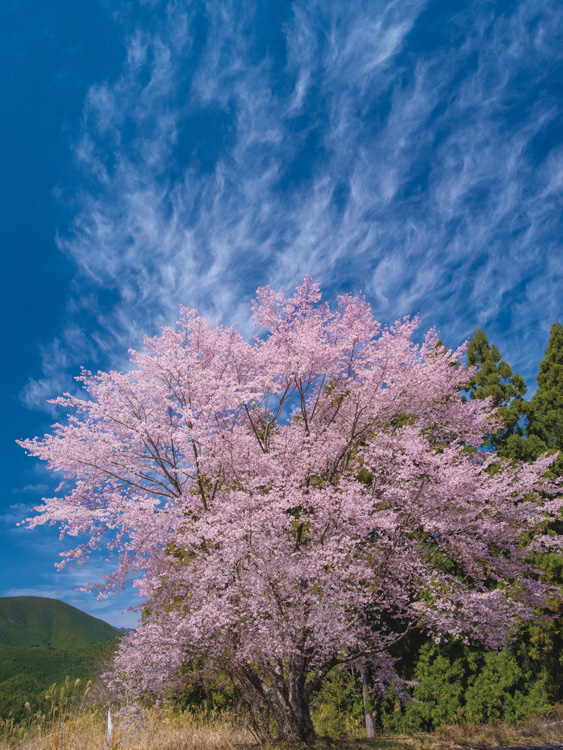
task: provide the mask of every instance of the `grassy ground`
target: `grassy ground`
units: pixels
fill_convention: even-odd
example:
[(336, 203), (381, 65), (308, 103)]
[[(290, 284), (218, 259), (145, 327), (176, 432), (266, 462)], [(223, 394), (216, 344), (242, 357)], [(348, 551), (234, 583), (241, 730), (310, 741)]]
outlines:
[[(155, 711), (147, 713), (142, 722), (134, 725), (114, 720), (115, 729), (113, 747), (125, 750), (233, 750), (251, 746), (255, 741), (252, 735), (243, 727), (237, 727), (235, 723), (217, 715), (200, 716), (187, 713), (180, 715)], [(105, 716), (92, 712), (71, 719), (63, 724), (63, 737), (62, 750), (103, 750), (106, 732)], [(15, 748), (25, 750), (61, 750), (60, 739), (60, 726), (54, 728), (34, 727), (24, 733), (17, 727), (11, 727), (8, 721), (0, 730), (0, 750)]]
[[(373, 740), (357, 737), (344, 740), (318, 739), (317, 750), (424, 750), (452, 750), (456, 748), (488, 748), (514, 746), (563, 745), (563, 705), (535, 717), (524, 727), (509, 727), (502, 725), (487, 727), (445, 727), (432, 733), (407, 736), (393, 735), (382, 735)], [(132, 750), (244, 750), (258, 747), (252, 734), (243, 726), (223, 715), (213, 714), (205, 716), (187, 713), (182, 715), (159, 712), (148, 713), (142, 724), (135, 726), (116, 723), (113, 749)], [(60, 747), (60, 728), (55, 729), (38, 726), (24, 733), (9, 722), (0, 725), (0, 750), (104, 750), (105, 730), (104, 716), (91, 712), (69, 720), (63, 726), (63, 745)]]

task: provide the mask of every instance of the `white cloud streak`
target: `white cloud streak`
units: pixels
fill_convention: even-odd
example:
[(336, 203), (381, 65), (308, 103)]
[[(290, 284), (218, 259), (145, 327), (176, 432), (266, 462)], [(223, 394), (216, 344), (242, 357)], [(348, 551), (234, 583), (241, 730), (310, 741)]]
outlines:
[(63, 332), (44, 351), (44, 379), (29, 382), (23, 397), (28, 406), (59, 390), (62, 376), (86, 361), (125, 367), (127, 348), (175, 319), (180, 303), (197, 307), (211, 317), (248, 326), (248, 301), (260, 283), (289, 290), (309, 272), (332, 294), (362, 288), (384, 321), (419, 311), (426, 326), (437, 325), (447, 343), (456, 347), (477, 326), (484, 327), (512, 365), (532, 381), (553, 319), (562, 312), (563, 264), (560, 246), (563, 151), (548, 135), (561, 119), (561, 105), (550, 88), (550, 72), (562, 68), (563, 52), (557, 42), (563, 29), (563, 9), (548, 0), (522, 0), (496, 17), (487, 3), (473, 3), (464, 11), (442, 20), (424, 0), (334, 3), (294, 2), (289, 13), (266, 24), (259, 5), (210, 0), (202, 14), (193, 3), (154, 4), (150, 24), (122, 16), (125, 52), (123, 67), (112, 80), (94, 83), (87, 93), (75, 154), (81, 173), (78, 185), (58, 186), (57, 194), (74, 208), (74, 223), (58, 237), (58, 245), (78, 267)]

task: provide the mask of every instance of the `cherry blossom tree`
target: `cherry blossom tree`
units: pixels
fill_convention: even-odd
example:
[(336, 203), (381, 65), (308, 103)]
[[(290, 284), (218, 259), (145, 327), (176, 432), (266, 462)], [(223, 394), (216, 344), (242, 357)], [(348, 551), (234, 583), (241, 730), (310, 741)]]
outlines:
[(491, 431), (491, 405), (486, 401), (462, 401), (458, 395), (469, 374), (459, 363), (464, 350), (448, 351), (431, 331), (419, 345), (412, 340), (419, 321), (405, 318), (388, 328), (379, 326), (362, 296), (341, 296), (336, 311), (321, 303), (319, 286), (307, 278), (290, 299), (266, 287), (259, 290), (252, 310), (261, 334), (248, 343), (234, 328), (210, 324), (194, 310), (183, 308), (176, 329), (166, 328), (133, 356), (131, 372), (82, 373), (85, 399), (67, 394), (54, 402), (70, 410), (68, 423), (55, 425), (52, 434), (20, 444), (65, 477), (56, 497), (45, 501), (29, 524), (58, 523), (63, 534), (87, 540), (66, 553), (62, 563), (84, 563), (94, 550), (106, 549), (118, 556), (116, 571), (104, 582), (104, 594), (133, 580), (143, 600), (143, 625), (123, 640), (114, 667), (114, 680), (134, 696), (167, 696), (184, 682), (233, 680), (246, 700), (257, 729), (264, 737), (273, 718), (282, 739), (309, 743), (315, 738), (308, 703), (330, 671), (340, 664), (368, 664), (378, 686), (395, 680), (390, 648), (414, 628), (424, 628), (431, 637), (466, 637), (498, 649), (516, 625), (555, 592), (537, 579), (530, 561), (536, 552), (561, 544), (559, 538), (541, 532), (563, 505), (554, 485), (544, 477), (551, 459), (541, 458), (532, 464), (511, 464), (478, 447)]

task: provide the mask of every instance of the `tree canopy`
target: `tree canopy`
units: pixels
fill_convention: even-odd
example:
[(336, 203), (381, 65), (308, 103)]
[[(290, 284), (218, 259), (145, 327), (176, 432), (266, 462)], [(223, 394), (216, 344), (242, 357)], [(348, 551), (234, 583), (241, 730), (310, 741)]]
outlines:
[[(241, 688), (262, 737), (274, 719), (282, 739), (310, 742), (314, 735), (308, 702), (337, 664), (369, 662), (377, 685), (396, 682), (390, 649), (414, 628), (423, 628), (432, 636), (470, 637), (493, 649), (502, 645), (518, 622), (530, 616), (555, 590), (536, 576), (530, 555), (561, 545), (559, 538), (542, 532), (563, 504), (546, 474), (551, 459), (544, 457), (528, 464), (500, 460), (494, 453), (478, 449), (492, 429), (489, 402), (458, 398), (468, 372), (458, 366), (464, 352), (445, 349), (431, 330), (419, 345), (412, 341), (419, 320), (402, 319), (389, 328), (378, 324), (362, 296), (342, 295), (336, 311), (321, 303), (319, 286), (307, 278), (290, 299), (268, 287), (259, 290), (252, 310), (261, 334), (248, 343), (234, 328), (209, 323), (194, 310), (183, 309), (176, 329), (166, 328), (135, 354), (130, 372), (82, 373), (85, 399), (67, 394), (55, 402), (69, 410), (69, 420), (41, 439), (21, 441), (24, 447), (66, 477), (56, 497), (46, 500), (30, 523), (57, 522), (65, 535), (86, 535), (88, 541), (67, 552), (66, 561), (83, 562), (96, 548), (118, 553), (118, 567), (106, 583), (106, 590), (118, 589), (132, 578), (144, 599), (142, 627), (122, 640), (113, 680), (136, 697), (165, 696), (185, 681), (217, 682), (229, 678)], [(494, 460), (499, 468), (493, 476), (488, 469)]]

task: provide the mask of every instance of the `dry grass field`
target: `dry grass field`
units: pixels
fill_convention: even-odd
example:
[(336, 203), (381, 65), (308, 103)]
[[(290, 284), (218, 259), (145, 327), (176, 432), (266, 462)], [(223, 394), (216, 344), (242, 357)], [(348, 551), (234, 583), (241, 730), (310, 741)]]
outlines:
[[(114, 720), (114, 738), (112, 750), (149, 750), (229, 750), (250, 746), (256, 741), (246, 729), (237, 727), (235, 722), (218, 715), (208, 714), (204, 717), (193, 713), (175, 714), (168, 712), (153, 711), (148, 713), (135, 725)], [(27, 750), (104, 750), (106, 734), (106, 718), (100, 713), (89, 712), (70, 719), (63, 724), (63, 740), (61, 749), (60, 726), (49, 728), (36, 726), (24, 733), (6, 723), (0, 730), (0, 750), (16, 748)]]
[[(563, 748), (563, 705), (535, 717), (526, 726), (514, 727), (503, 725), (481, 727), (463, 726), (444, 727), (430, 734), (398, 735), (381, 735), (372, 741), (360, 736), (341, 740), (319, 739), (317, 743), (318, 750), (428, 750), (453, 750), (457, 748), (482, 748), (556, 746)], [(116, 722), (112, 750), (228, 750), (244, 750), (258, 747), (253, 735), (233, 717), (222, 714), (200, 714), (189, 712), (182, 714), (152, 711), (146, 714), (142, 722), (135, 726)], [(0, 728), (0, 750), (104, 750), (105, 738), (105, 718), (99, 713), (89, 712), (67, 720), (63, 726), (62, 748), (60, 741), (60, 727), (50, 728), (38, 725), (24, 732), (7, 722), (3, 722)]]

